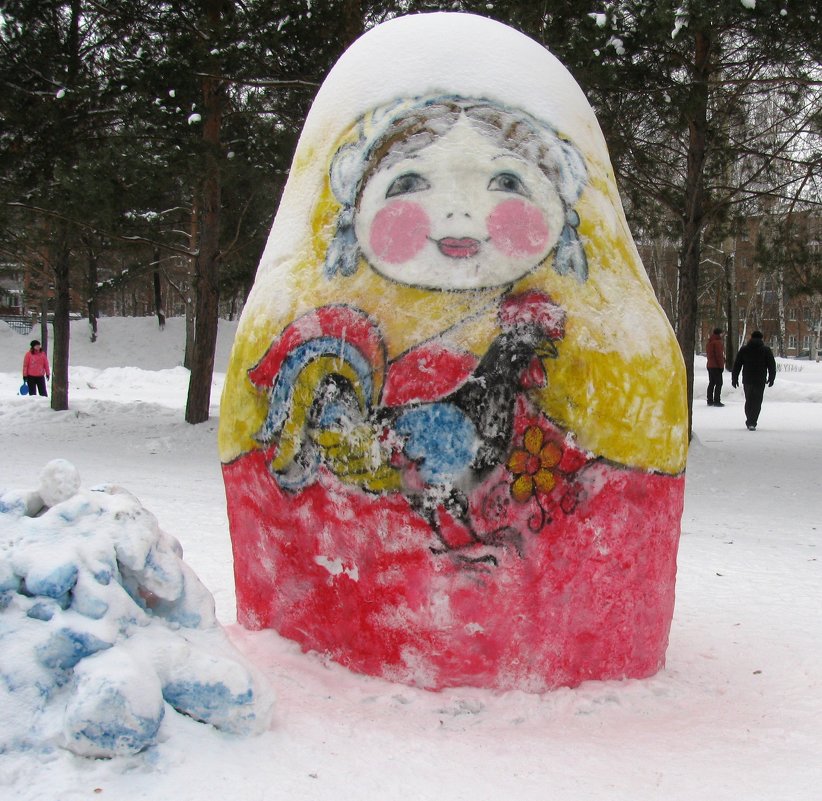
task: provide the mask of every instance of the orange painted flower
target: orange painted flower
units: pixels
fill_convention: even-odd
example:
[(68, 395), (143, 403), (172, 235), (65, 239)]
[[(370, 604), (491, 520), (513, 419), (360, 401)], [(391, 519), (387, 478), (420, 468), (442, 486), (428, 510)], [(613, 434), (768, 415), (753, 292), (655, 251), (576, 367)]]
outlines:
[(524, 431), (523, 448), (514, 449), (508, 461), (507, 466), (515, 476), (511, 488), (512, 498), (521, 503), (525, 503), (537, 492), (548, 493), (555, 487), (556, 479), (552, 468), (556, 467), (562, 458), (562, 448), (553, 441), (544, 442), (544, 432), (537, 426), (530, 426)]

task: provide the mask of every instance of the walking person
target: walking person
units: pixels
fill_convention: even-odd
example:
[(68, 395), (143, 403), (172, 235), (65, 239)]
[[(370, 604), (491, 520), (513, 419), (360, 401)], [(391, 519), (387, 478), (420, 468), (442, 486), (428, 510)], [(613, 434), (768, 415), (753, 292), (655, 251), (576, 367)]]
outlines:
[(772, 350), (764, 344), (763, 335), (758, 329), (752, 333), (748, 342), (740, 348), (735, 360), (732, 373), (732, 386), (737, 388), (741, 370), (745, 399), (746, 426), (748, 430), (755, 431), (762, 404), (766, 381), (769, 387), (773, 386), (776, 374), (776, 365)]
[(41, 396), (47, 396), (46, 381), (50, 376), (50, 367), (46, 353), (42, 351), (40, 340), (31, 340), (30, 348), (25, 354), (23, 362), (23, 380), (27, 384), (29, 395), (33, 397), (38, 390)]
[(709, 378), (707, 393), (707, 405), (723, 407), (724, 405), (721, 401), (721, 392), (723, 384), (723, 373), (726, 361), (724, 344), (721, 328), (715, 328), (709, 338), (706, 346), (707, 362), (707, 367)]

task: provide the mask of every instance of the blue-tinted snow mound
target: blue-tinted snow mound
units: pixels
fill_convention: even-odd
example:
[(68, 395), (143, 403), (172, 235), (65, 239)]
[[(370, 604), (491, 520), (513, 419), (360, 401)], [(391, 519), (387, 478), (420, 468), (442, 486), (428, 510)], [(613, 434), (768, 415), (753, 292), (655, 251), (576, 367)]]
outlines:
[(138, 752), (154, 743), (167, 707), (227, 731), (241, 734), (258, 733), (270, 724), (274, 694), (230, 643), (215, 618), (213, 598), (183, 559), (179, 542), (159, 529), (156, 519), (128, 492), (112, 484), (82, 491), (76, 469), (66, 460), (54, 460), (43, 469), (37, 491), (0, 490), (0, 751), (58, 744), (85, 756), (107, 757)]

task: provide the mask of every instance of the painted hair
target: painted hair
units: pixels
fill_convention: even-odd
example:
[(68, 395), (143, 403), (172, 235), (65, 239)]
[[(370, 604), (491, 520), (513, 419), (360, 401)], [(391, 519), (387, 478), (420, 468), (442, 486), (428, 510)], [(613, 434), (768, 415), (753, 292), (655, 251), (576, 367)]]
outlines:
[(330, 277), (336, 274), (351, 275), (356, 271), (361, 254), (354, 228), (354, 218), (361, 193), (370, 178), (381, 166), (420, 151), (444, 135), (464, 116), (478, 130), (497, 144), (537, 165), (552, 183), (565, 207), (565, 222), (556, 247), (553, 267), (560, 275), (572, 275), (581, 281), (587, 280), (587, 260), (577, 232), (579, 216), (573, 207), (587, 181), (587, 172), (582, 155), (574, 145), (558, 136), (551, 127), (523, 112), (510, 110), (486, 100), (439, 97), (421, 101), (395, 103), (377, 110), (358, 120), (358, 140), (342, 146), (333, 157), (330, 172), (331, 189), (342, 207), (337, 219), (336, 230), (326, 255), (325, 272)]

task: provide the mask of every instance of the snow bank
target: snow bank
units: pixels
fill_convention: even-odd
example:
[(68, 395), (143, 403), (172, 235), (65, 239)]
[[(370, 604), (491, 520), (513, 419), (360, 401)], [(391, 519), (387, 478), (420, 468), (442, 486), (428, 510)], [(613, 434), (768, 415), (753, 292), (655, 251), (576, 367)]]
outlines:
[(177, 540), (160, 530), (155, 519), (130, 492), (109, 484), (82, 491), (78, 471), (67, 460), (57, 459), (45, 465), (37, 490), (5, 490), (0, 498), (0, 750), (59, 745), (83, 756), (106, 757), (135, 753), (155, 743), (167, 707), (231, 733), (252, 734), (268, 728), (273, 708), (273, 693), (232, 646), (215, 618), (213, 597), (182, 558), (182, 550)]

